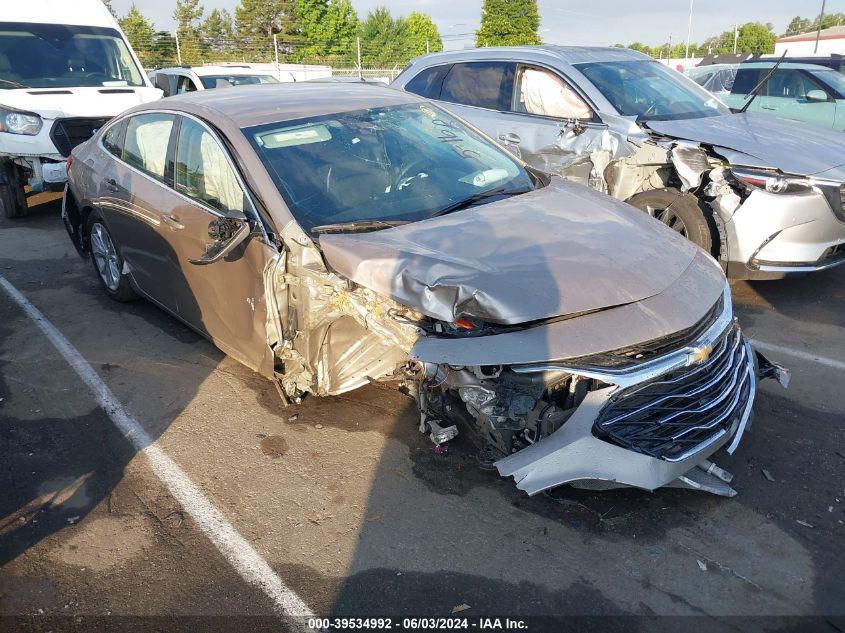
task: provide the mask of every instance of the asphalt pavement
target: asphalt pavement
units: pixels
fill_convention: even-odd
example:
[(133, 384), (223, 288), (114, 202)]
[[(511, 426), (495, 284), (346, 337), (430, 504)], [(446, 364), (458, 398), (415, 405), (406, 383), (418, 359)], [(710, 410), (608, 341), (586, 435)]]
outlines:
[[(90, 263), (76, 254), (62, 226), (55, 195), (34, 197), (28, 218), (0, 221), (0, 275), (22, 294), (84, 358), (158, 452), (193, 486), (187, 494), (135, 437), (127, 438), (33, 319), (0, 289), (0, 606), (0, 629), (103, 628), (111, 624), (202, 622), (207, 630), (244, 621), (276, 631), (291, 624), (279, 616), (283, 597), (266, 586), (276, 582), (320, 617), (501, 616), (563, 616), (577, 630), (678, 629), (680, 621), (711, 630), (844, 630), (845, 622), (845, 268), (778, 282), (737, 283), (733, 286), (735, 307), (746, 333), (794, 373), (788, 391), (768, 380), (758, 394), (754, 424), (734, 456), (718, 453), (714, 461), (737, 475), (733, 500), (685, 490), (585, 492), (565, 487), (531, 499), (494, 473), (479, 468), (471, 445), (459, 438), (440, 454), (418, 430), (414, 403), (393, 389), (375, 386), (328, 399), (308, 398), (299, 406), (283, 407), (273, 386), (149, 303), (116, 304), (102, 294)], [(231, 531), (220, 536), (197, 507), (214, 509)], [(264, 572), (238, 562), (251, 553), (269, 566)], [(533, 630), (561, 630), (562, 625), (537, 620)], [(576, 616), (612, 616), (598, 623)], [(667, 621), (659, 616), (698, 616)]]

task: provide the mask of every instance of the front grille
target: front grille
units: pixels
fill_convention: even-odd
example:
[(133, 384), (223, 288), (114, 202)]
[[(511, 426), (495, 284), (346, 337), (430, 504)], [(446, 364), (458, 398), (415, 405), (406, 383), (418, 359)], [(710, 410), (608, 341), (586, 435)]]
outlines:
[(107, 122), (110, 118), (63, 118), (55, 121), (50, 134), (51, 139), (62, 156), (69, 156), (73, 148), (92, 137), (95, 132)]
[(742, 415), (750, 398), (753, 384), (753, 361), (748, 357), (747, 347), (738, 328), (734, 326), (715, 344), (710, 356), (706, 361), (665, 374), (652, 381), (626, 389), (612, 397), (595, 422), (594, 433), (602, 439), (637, 452), (669, 461), (679, 461), (706, 445), (727, 434), (738, 417)]

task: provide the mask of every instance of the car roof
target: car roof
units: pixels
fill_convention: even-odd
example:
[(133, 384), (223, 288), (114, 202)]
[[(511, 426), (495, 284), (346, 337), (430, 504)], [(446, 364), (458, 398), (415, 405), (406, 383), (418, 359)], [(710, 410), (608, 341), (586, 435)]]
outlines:
[(428, 65), (460, 61), (494, 59), (510, 59), (514, 61), (544, 61), (553, 60), (557, 62), (572, 65), (581, 63), (631, 61), (642, 60), (655, 61), (650, 56), (630, 49), (615, 47), (557, 46), (548, 45), (530, 46), (488, 47), (436, 53), (417, 58), (413, 62)]
[(71, 2), (64, 0), (29, 0), (25, 2), (14, 2), (6, 0), (2, 4), (2, 14), (0, 14), (0, 23), (7, 22), (16, 22), (46, 24), (57, 24), (117, 28), (117, 23), (101, 0), (75, 0)]
[(197, 115), (214, 123), (216, 119), (226, 119), (240, 128), (276, 122), (288, 121), (349, 111), (425, 102), (420, 96), (371, 83), (343, 83), (291, 82), (287, 83), (242, 86), (211, 91), (196, 91), (170, 97), (164, 102), (153, 102), (134, 108), (134, 112), (165, 109), (181, 111)]
[[(818, 64), (798, 63), (784, 62), (780, 64), (779, 68), (784, 69), (810, 70), (814, 71), (825, 70), (830, 70), (835, 73), (836, 71)], [(742, 69), (752, 68), (761, 69), (770, 69), (778, 60), (774, 60), (770, 62), (765, 61), (751, 62), (743, 62), (738, 66)]]

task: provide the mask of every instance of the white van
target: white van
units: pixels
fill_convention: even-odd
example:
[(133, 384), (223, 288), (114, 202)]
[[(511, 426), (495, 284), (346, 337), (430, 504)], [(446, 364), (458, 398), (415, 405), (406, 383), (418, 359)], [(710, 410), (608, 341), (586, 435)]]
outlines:
[(160, 98), (163, 94), (151, 84), (120, 28), (101, 0), (3, 0), (0, 15), (0, 207), (7, 218), (26, 215), (25, 184), (35, 191), (62, 189), (66, 180), (66, 159), (74, 147), (87, 139), (111, 117), (132, 106)]

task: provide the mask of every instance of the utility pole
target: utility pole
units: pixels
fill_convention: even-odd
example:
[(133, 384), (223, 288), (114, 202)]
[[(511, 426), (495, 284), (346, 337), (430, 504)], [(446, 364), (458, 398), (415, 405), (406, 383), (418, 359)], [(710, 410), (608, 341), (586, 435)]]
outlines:
[(428, 38), (426, 41), (426, 54), (429, 54), (430, 52), (430, 44)]
[(825, 10), (825, 4), (826, 0), (822, 0), (822, 4), (817, 33), (815, 44), (814, 53), (818, 53), (818, 49), (820, 36), (820, 31), (821, 33), (824, 18)]
[(182, 66), (182, 61), (180, 45), (178, 33), (178, 31), (175, 31), (174, 33), (176, 45), (178, 65)]
[(738, 35), (738, 24), (735, 23), (734, 36), (733, 53), (735, 54), (737, 53)]
[(694, 0), (690, 0), (689, 18), (688, 27), (688, 32), (686, 44), (685, 59), (685, 68), (688, 66), (689, 52), (691, 37), (692, 20)]
[(361, 57), (361, 46), (360, 37), (356, 37), (357, 53), (357, 63), (359, 80), (363, 78), (362, 74)]
[(273, 33), (274, 56), (275, 60), (276, 71), (278, 80), (281, 81), (281, 76), (279, 62), (279, 53), (277, 37), (277, 33)]

